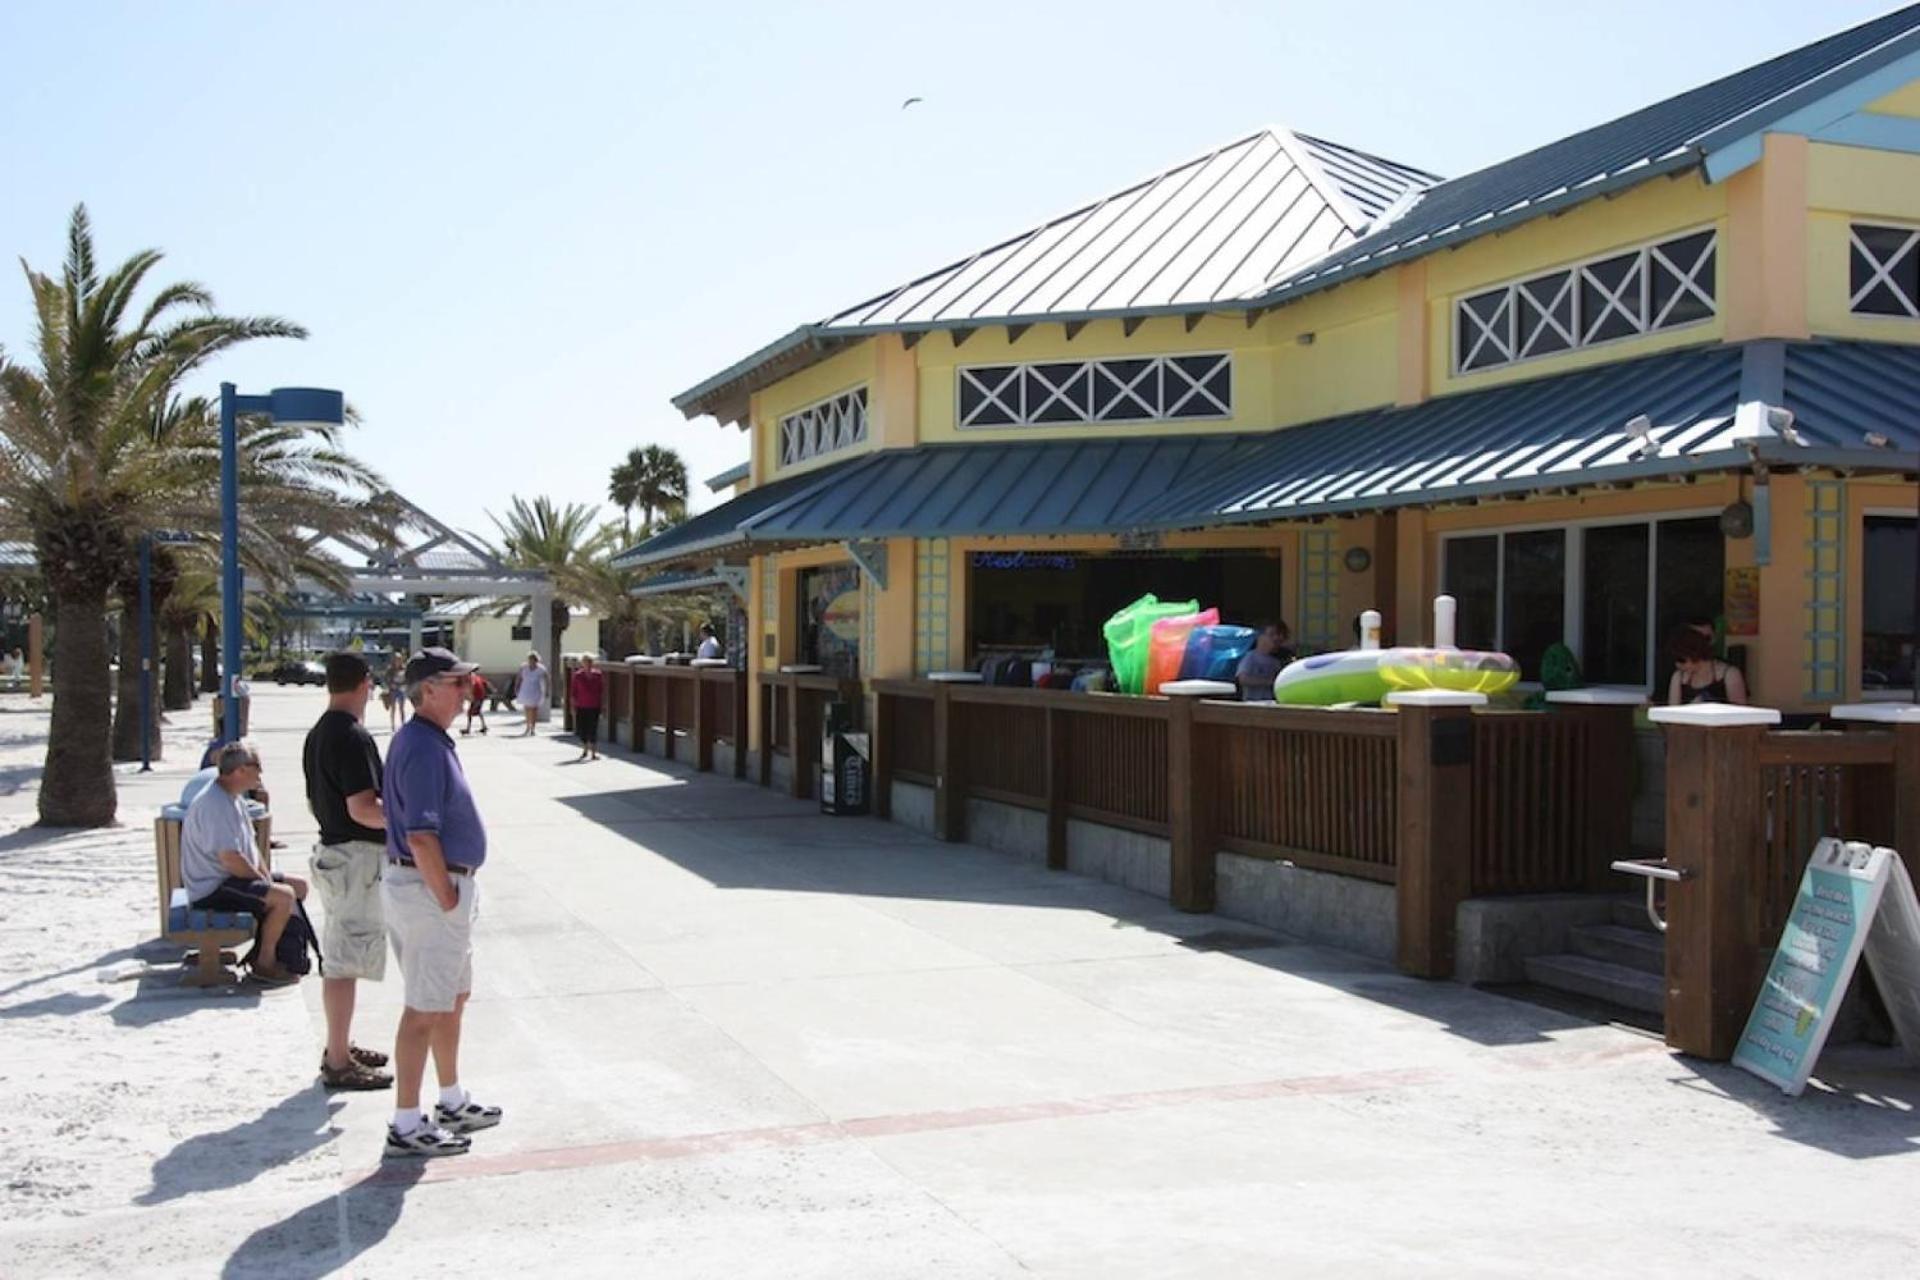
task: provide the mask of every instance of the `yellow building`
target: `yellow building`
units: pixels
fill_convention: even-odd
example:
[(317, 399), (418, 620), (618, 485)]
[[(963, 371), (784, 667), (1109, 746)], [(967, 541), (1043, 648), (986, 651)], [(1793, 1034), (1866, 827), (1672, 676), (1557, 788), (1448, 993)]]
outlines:
[(1716, 619), (1758, 702), (1800, 712), (1876, 696), (1913, 696), (1916, 471), (1920, 456), (1920, 12), (1905, 10), (1476, 173), (1449, 180), (1328, 141), (1267, 128), (783, 337), (675, 398), (679, 409), (747, 432), (751, 460), (730, 501), (624, 554), (626, 565), (717, 572), (744, 600), (751, 673), (803, 662), (863, 680), (965, 668), (1002, 654), (1097, 664), (1102, 619), (1143, 591), (1219, 606), (1229, 622), (1284, 617), (1302, 644), (1343, 648), (1358, 610), (1379, 607), (1398, 642), (1427, 639), (1426, 601), (1443, 588), (1461, 600), (1461, 643), (1512, 652), (1532, 679), (1549, 644), (1571, 648), (1589, 681), (1665, 693), (1668, 632), (1693, 616)]

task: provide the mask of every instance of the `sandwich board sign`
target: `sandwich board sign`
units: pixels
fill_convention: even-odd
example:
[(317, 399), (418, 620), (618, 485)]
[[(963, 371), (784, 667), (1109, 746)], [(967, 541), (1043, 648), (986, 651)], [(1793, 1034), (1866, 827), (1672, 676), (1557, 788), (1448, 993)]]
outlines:
[(1861, 955), (1866, 954), (1899, 1039), (1910, 1059), (1920, 1060), (1920, 903), (1903, 863), (1893, 850), (1827, 837), (1820, 840), (1807, 867), (1757, 1001), (1734, 1054), (1733, 1062), (1795, 1097), (1803, 1091)]

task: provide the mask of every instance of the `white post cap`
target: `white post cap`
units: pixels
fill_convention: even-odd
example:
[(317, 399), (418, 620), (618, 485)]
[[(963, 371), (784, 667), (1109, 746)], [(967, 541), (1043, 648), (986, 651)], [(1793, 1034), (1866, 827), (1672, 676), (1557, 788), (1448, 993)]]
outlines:
[(1654, 707), (1649, 713), (1649, 718), (1656, 723), (1703, 727), (1778, 726), (1781, 722), (1781, 714), (1777, 709), (1719, 703), (1696, 703), (1687, 705)]
[(1487, 705), (1488, 699), (1485, 694), (1457, 690), (1426, 689), (1422, 690), (1399, 690), (1389, 693), (1384, 700), (1386, 704), (1396, 706), (1448, 707), (1479, 707)]
[(956, 671), (933, 671), (928, 673), (926, 678), (931, 682), (962, 684), (984, 683), (983, 676), (977, 671), (954, 670)]
[(1162, 683), (1158, 689), (1161, 694), (1171, 697), (1215, 698), (1237, 696), (1238, 688), (1233, 682), (1205, 679), (1186, 679)]
[(1646, 704), (1649, 700), (1644, 692), (1626, 689), (1604, 688), (1584, 688), (1580, 689), (1552, 691), (1545, 694), (1545, 700), (1551, 704), (1609, 706), (1637, 706)]
[(1836, 720), (1887, 724), (1920, 723), (1920, 705), (1903, 702), (1882, 702), (1838, 705), (1829, 710), (1827, 717)]

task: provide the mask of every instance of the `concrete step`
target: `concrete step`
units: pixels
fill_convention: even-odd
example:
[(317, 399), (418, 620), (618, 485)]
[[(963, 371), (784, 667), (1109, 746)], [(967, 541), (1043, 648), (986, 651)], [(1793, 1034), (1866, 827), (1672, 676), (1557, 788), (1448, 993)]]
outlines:
[(1664, 976), (1665, 936), (1648, 929), (1638, 929), (1615, 924), (1575, 926), (1570, 932), (1570, 943), (1575, 954), (1620, 965), (1658, 976)]
[(1581, 955), (1565, 954), (1527, 958), (1524, 962), (1528, 979), (1538, 985), (1569, 992), (1629, 1009), (1658, 1015), (1664, 1012), (1665, 983), (1663, 978), (1640, 970)]
[(1630, 898), (1617, 899), (1612, 905), (1611, 912), (1613, 924), (1659, 936), (1646, 913), (1644, 895), (1637, 894)]

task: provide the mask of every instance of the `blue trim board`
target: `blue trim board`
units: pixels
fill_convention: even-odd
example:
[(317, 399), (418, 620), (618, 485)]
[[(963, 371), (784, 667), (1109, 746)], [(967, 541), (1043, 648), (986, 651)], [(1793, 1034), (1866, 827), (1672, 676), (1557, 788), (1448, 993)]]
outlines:
[[(1709, 183), (1717, 183), (1760, 161), (1765, 133), (1790, 133), (1812, 137), (1877, 100), (1920, 78), (1920, 32), (1910, 32), (1835, 70), (1758, 112), (1703, 137), (1698, 145), (1705, 154), (1705, 169)], [(1822, 91), (1822, 85), (1832, 77), (1852, 76), (1846, 83)], [(1797, 101), (1801, 103), (1778, 115), (1780, 107)]]
[(1864, 112), (1858, 112), (1843, 118), (1811, 135), (1815, 141), (1886, 151), (1920, 154), (1920, 119)]

